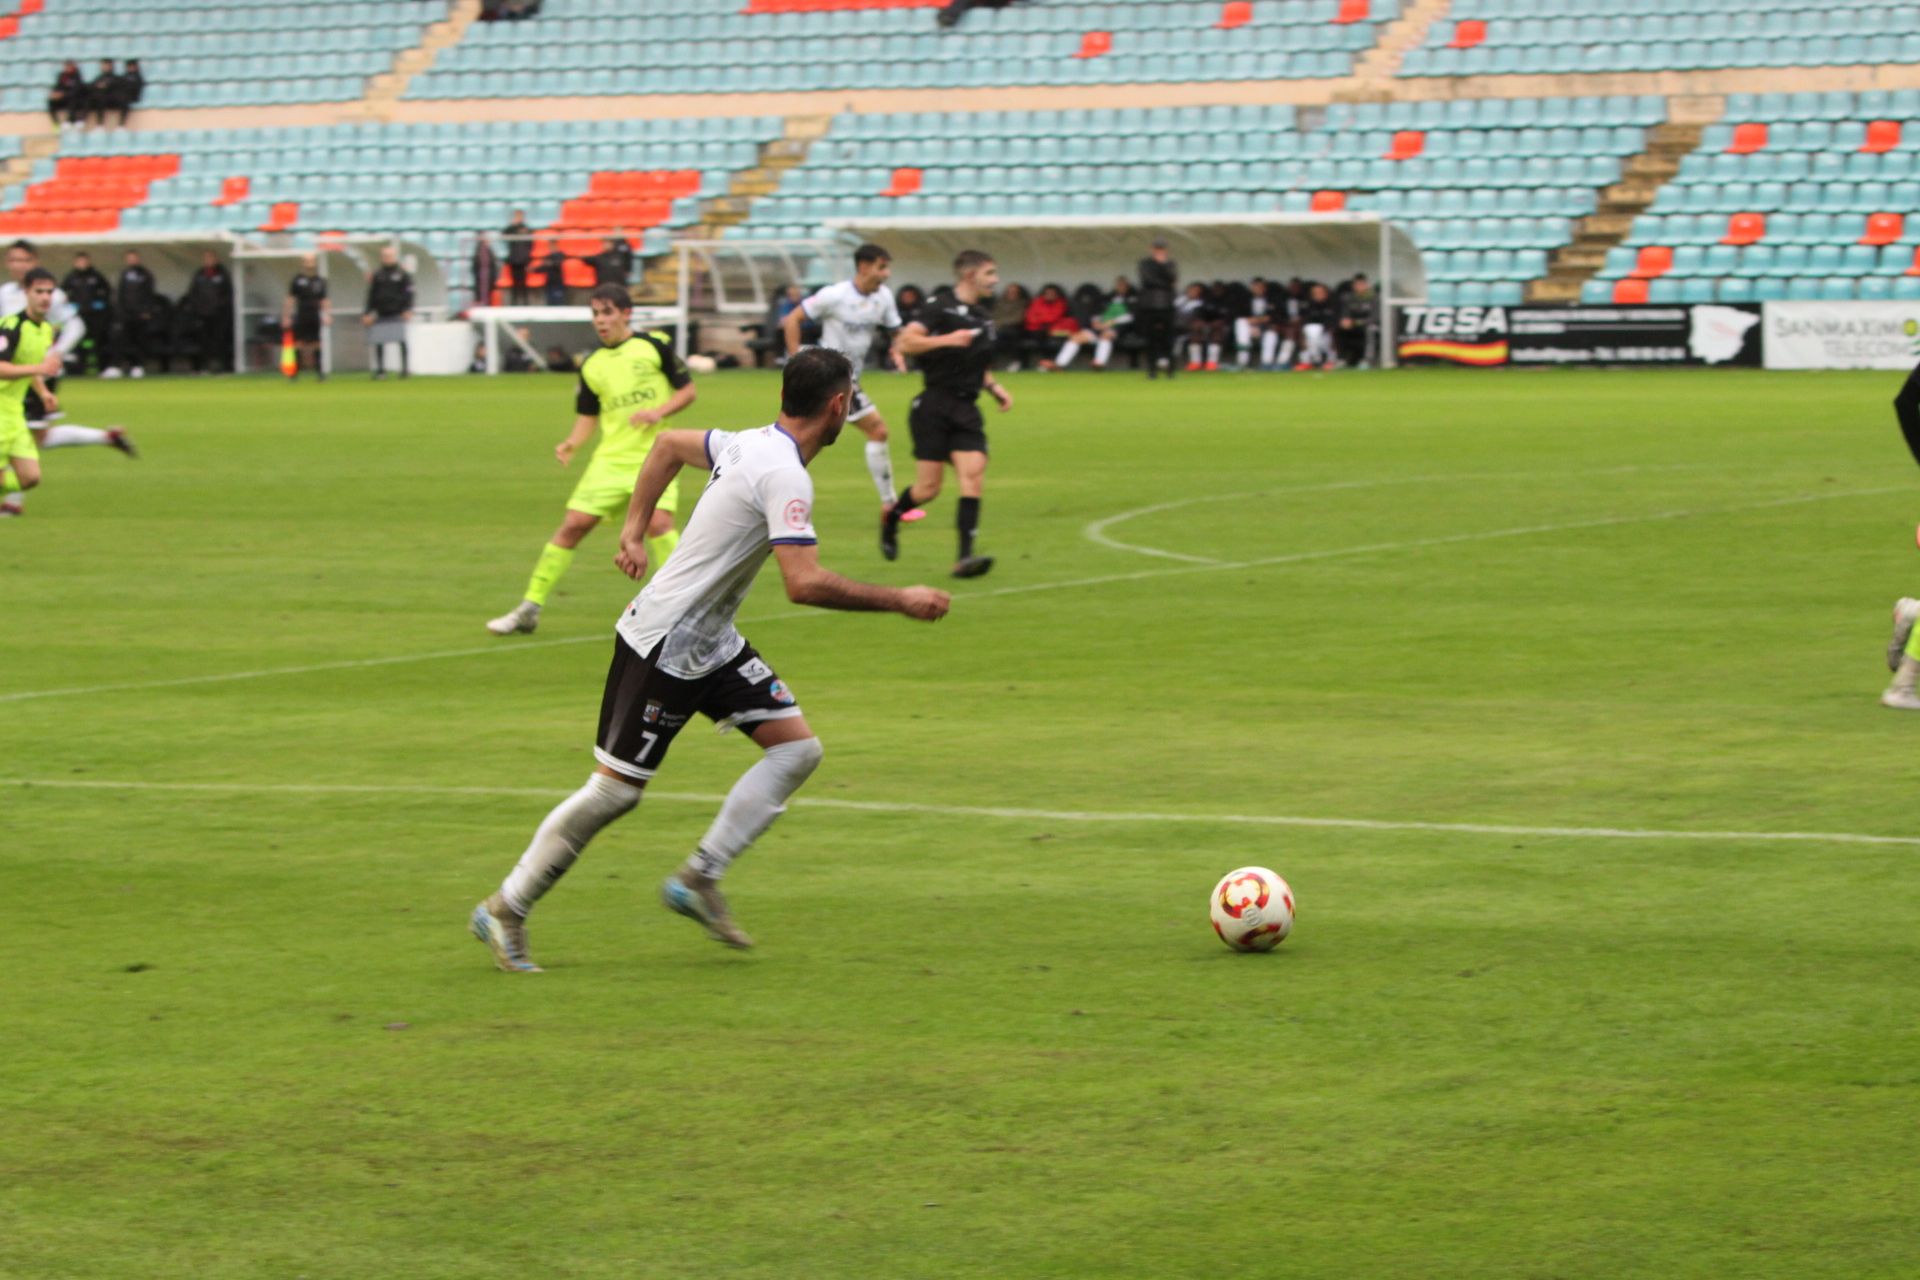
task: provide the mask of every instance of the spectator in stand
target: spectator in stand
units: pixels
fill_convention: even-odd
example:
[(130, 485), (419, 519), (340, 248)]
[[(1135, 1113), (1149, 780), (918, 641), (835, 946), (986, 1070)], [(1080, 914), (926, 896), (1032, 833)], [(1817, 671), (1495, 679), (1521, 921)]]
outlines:
[(1039, 294), (1027, 306), (1023, 319), (1026, 350), (1041, 355), (1038, 368), (1050, 372), (1055, 366), (1049, 354), (1055, 351), (1062, 340), (1077, 330), (1065, 292), (1058, 284), (1049, 283), (1043, 286)]
[(72, 266), (61, 287), (87, 327), (87, 336), (74, 353), (76, 374), (86, 372), (86, 352), (91, 350), (97, 371), (104, 372), (111, 364), (112, 299), (110, 286), (105, 276), (94, 267), (88, 254), (82, 251), (74, 256)]
[(532, 229), (526, 224), (524, 210), (515, 209), (511, 221), (503, 231), (510, 284), (510, 304), (520, 306), (529, 304), (528, 276), (534, 249)]
[(118, 281), (115, 308), (118, 320), (118, 340), (115, 344), (116, 366), (103, 370), (102, 378), (116, 378), (123, 373), (135, 379), (145, 377), (146, 352), (160, 307), (154, 276), (143, 264), (137, 250), (127, 250), (124, 256), (124, 265)]
[(120, 93), (120, 79), (112, 59), (101, 59), (99, 66), (99, 71), (88, 87), (87, 99), (88, 111), (95, 125), (105, 125), (108, 112), (117, 109)]
[(1155, 239), (1151, 244), (1149, 256), (1140, 260), (1137, 267), (1138, 297), (1133, 308), (1136, 330), (1143, 340), (1150, 379), (1156, 377), (1163, 366), (1169, 377), (1173, 377), (1178, 269), (1164, 239)]
[(192, 364), (197, 373), (229, 364), (232, 356), (232, 321), (234, 298), (231, 276), (214, 251), (210, 249), (202, 252), (202, 264), (191, 280), (182, 311), (190, 321), (194, 337)]
[(1131, 284), (1124, 276), (1115, 280), (1114, 291), (1106, 297), (1101, 308), (1086, 325), (1068, 337), (1055, 359), (1055, 367), (1064, 369), (1072, 365), (1082, 346), (1092, 343), (1096, 347), (1092, 367), (1097, 371), (1105, 369), (1123, 329), (1132, 324), (1131, 303), (1133, 292)]
[(138, 103), (144, 92), (144, 75), (138, 58), (127, 59), (124, 70), (117, 80), (113, 105), (119, 114), (119, 123), (122, 128), (127, 125), (132, 108)]
[(49, 95), (47, 106), (49, 115), (55, 125), (76, 125), (84, 122), (87, 102), (87, 83), (75, 60), (69, 59), (64, 64)]
[(902, 316), (906, 317), (916, 313), (925, 304), (925, 295), (918, 285), (906, 284), (896, 291), (896, 306)]
[(624, 236), (617, 232), (605, 240), (602, 251), (593, 260), (596, 286), (611, 284), (624, 286), (629, 283), (633, 256), (631, 247)]
[(1337, 310), (1327, 286), (1318, 282), (1308, 284), (1306, 299), (1301, 306), (1302, 349), (1296, 371), (1330, 367), (1334, 360), (1332, 333), (1336, 322)]
[(549, 251), (541, 260), (541, 268), (543, 275), (543, 293), (545, 304), (554, 307), (565, 306), (568, 302), (568, 286), (566, 280), (567, 258), (557, 239), (550, 243)]
[(1367, 275), (1360, 273), (1355, 275), (1339, 299), (1336, 341), (1341, 361), (1351, 367), (1364, 367), (1369, 361), (1373, 334), (1378, 318), (1378, 298)]
[(1228, 322), (1223, 286), (1217, 282), (1212, 287), (1196, 282), (1190, 285), (1177, 307), (1180, 327), (1186, 338), (1188, 353), (1187, 371), (1217, 371)]
[(1008, 7), (1014, 0), (949, 0), (936, 15), (937, 25), (944, 28), (956, 27), (970, 8), (989, 8), (996, 9)]
[[(764, 367), (768, 356), (774, 356), (775, 367), (784, 366), (786, 345), (782, 330), (787, 317), (807, 297), (804, 287), (796, 281), (777, 292), (770, 300), (764, 321), (742, 327), (755, 333), (747, 344), (754, 357), (756, 367)], [(811, 344), (818, 339), (818, 327), (802, 317), (802, 344)]]
[(485, 232), (478, 232), (471, 260), (473, 280), (473, 305), (483, 307), (491, 305), (499, 274), (499, 260)]
[(546, 364), (549, 372), (576, 373), (578, 368), (570, 352), (563, 346), (556, 344), (548, 348), (546, 354)]
[(412, 278), (399, 263), (396, 246), (388, 244), (381, 249), (381, 265), (370, 278), (361, 322), (367, 327), (374, 381), (385, 378), (385, 347), (396, 342), (399, 347), (399, 377), (408, 378), (407, 324), (412, 318), (414, 287)]
[(1023, 368), (1028, 351), (1025, 326), (1026, 313), (1032, 298), (1024, 288), (1015, 282), (1000, 287), (991, 307), (996, 359), (1008, 361), (1011, 368)]

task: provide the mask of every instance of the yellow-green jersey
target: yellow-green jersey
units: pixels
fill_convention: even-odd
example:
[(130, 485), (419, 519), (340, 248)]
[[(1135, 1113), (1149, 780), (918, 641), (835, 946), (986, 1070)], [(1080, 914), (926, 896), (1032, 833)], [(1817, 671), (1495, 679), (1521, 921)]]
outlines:
[[(57, 333), (51, 322), (31, 320), (24, 311), (0, 318), (0, 360), (17, 365), (35, 365), (44, 361), (52, 348)], [(33, 379), (29, 376), (0, 380), (0, 409), (9, 417), (24, 417), (26, 396), (32, 388)]]
[(576, 403), (577, 413), (598, 416), (601, 438), (593, 463), (638, 469), (665, 424), (633, 425), (629, 418), (637, 411), (662, 405), (677, 390), (689, 386), (692, 376), (663, 333), (636, 334), (619, 345), (597, 349), (582, 365)]

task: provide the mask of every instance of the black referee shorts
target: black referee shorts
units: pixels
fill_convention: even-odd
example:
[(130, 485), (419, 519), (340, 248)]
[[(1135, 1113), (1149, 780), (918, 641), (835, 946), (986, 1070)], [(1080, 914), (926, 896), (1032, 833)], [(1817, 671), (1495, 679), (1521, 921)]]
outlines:
[(908, 421), (916, 460), (944, 462), (955, 452), (988, 452), (988, 446), (983, 417), (976, 401), (924, 393), (912, 402)]

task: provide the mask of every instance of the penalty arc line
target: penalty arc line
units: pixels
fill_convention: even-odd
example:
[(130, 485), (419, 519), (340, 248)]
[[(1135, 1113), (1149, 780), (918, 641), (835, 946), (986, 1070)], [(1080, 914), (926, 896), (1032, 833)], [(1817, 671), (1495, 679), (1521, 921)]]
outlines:
[[(1179, 575), (1278, 566), (1485, 541), (1740, 513), (1858, 497), (1910, 492), (1910, 486), (1890, 486), (1711, 507), (1695, 508), (1543, 524), (1303, 552), (1236, 561), (1215, 561), (1049, 582), (1017, 585), (967, 593), (962, 600), (973, 601)], [(610, 633), (371, 658), (154, 680), (0, 693), (0, 704), (114, 692), (164, 689), (407, 664), (476, 656), (494, 656), (583, 643), (610, 644)], [(745, 624), (824, 616), (831, 610), (798, 609), (740, 619)]]
[[(966, 818), (1096, 824), (1165, 824), (1192, 823), (1260, 827), (1640, 841), (1810, 843), (1910, 847), (1920, 846), (1920, 837), (1842, 832), (1679, 830), (1344, 818), (1289, 815), (1068, 810), (795, 797), (789, 804), (803, 809)], [(312, 796), (476, 797), (558, 799), (572, 793), (562, 788), (356, 784), (275, 784), (0, 778), (0, 788), (95, 791)], [(649, 792), (646, 798), (655, 802), (719, 805), (726, 797), (716, 794)]]

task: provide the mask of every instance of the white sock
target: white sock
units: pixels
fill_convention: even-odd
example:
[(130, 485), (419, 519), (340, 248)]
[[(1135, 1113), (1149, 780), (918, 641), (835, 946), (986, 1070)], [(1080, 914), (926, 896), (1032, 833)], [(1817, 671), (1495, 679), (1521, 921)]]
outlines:
[(89, 445), (107, 446), (110, 439), (108, 431), (88, 427), (62, 424), (48, 428), (40, 444), (41, 448), (52, 449)]
[(1093, 363), (1097, 367), (1103, 367), (1107, 364), (1113, 350), (1113, 340), (1108, 338), (1099, 338), (1096, 343)]
[(818, 738), (810, 738), (777, 744), (764, 750), (763, 758), (746, 771), (730, 791), (718, 815), (686, 865), (690, 870), (718, 881), (734, 859), (747, 849), (783, 813), (786, 800), (800, 787), (820, 763), (824, 753)]
[(1278, 363), (1284, 366), (1291, 365), (1296, 353), (1296, 344), (1290, 336), (1282, 342), (1278, 359)]
[(868, 468), (883, 502), (891, 502), (897, 495), (890, 460), (888, 442), (869, 440), (865, 446), (865, 456)]
[(1199, 364), (1201, 361), (1201, 345), (1197, 342), (1189, 342), (1188, 347), (1189, 364)]
[(1206, 359), (1208, 363), (1218, 365), (1221, 348), (1220, 343), (1208, 343), (1206, 349)]
[(1080, 350), (1080, 345), (1077, 341), (1069, 339), (1063, 345), (1054, 363), (1060, 368), (1069, 367), (1077, 357)]
[(533, 906), (573, 864), (594, 835), (640, 803), (641, 788), (596, 772), (583, 787), (556, 806), (541, 824), (524, 854), (499, 889), (508, 907), (524, 917)]
[(1262, 335), (1262, 364), (1270, 365), (1275, 362), (1275, 354), (1279, 346), (1280, 336), (1277, 331), (1270, 330)]

